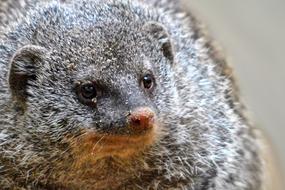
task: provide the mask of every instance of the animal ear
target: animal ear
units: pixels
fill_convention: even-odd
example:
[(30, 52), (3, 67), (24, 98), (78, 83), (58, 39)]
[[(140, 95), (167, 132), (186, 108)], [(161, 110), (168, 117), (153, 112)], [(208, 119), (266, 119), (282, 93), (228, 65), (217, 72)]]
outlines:
[(27, 95), (26, 89), (29, 80), (35, 80), (36, 78), (36, 71), (38, 64), (39, 61), (43, 59), (44, 54), (46, 53), (46, 49), (42, 47), (33, 45), (27, 45), (16, 51), (16, 52), (13, 56), (10, 62), (10, 68), (8, 76), (8, 81), (10, 89), (12, 93), (13, 98), (17, 101), (21, 102), (21, 103), (25, 102)]
[(161, 47), (161, 51), (163, 52), (164, 56), (172, 62), (174, 61), (174, 54), (170, 36), (165, 27), (161, 24), (157, 22), (152, 21), (147, 23), (143, 26), (143, 30), (145, 31), (152, 36), (153, 39), (158, 41)]

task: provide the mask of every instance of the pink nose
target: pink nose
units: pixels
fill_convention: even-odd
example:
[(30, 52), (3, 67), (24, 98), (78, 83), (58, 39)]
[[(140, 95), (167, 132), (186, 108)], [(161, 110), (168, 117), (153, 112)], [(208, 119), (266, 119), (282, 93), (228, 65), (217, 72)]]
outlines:
[(154, 122), (154, 118), (155, 114), (154, 113), (150, 108), (146, 107), (143, 107), (136, 109), (130, 113), (129, 117), (128, 115), (128, 120), (131, 127), (135, 129), (148, 129), (153, 127)]

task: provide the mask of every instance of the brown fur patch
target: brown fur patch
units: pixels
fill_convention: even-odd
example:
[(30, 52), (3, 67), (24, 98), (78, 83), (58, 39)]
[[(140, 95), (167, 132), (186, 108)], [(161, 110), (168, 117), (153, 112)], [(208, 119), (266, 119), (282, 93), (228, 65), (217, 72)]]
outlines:
[(110, 156), (117, 156), (125, 158), (133, 155), (142, 150), (153, 143), (156, 135), (155, 130), (152, 129), (143, 134), (134, 136), (130, 135), (119, 135), (101, 134), (97, 134), (94, 132), (87, 132), (76, 140), (72, 145), (73, 153), (77, 156), (79, 160), (86, 156), (90, 156), (98, 159), (103, 157)]
[(65, 172), (56, 173), (54, 177), (57, 182), (56, 184), (65, 187), (61, 189), (110, 189), (110, 187), (116, 188), (118, 186), (125, 180), (133, 178), (133, 173), (143, 165), (144, 165), (144, 156), (143, 152), (158, 139), (157, 127), (155, 124), (151, 129), (140, 135), (119, 136), (113, 135), (106, 135), (98, 134), (93, 131), (85, 131), (85, 133), (80, 136), (73, 139), (68, 139), (71, 149), (70, 157), (72, 161), (68, 165), (64, 160), (63, 163), (56, 168), (65, 168)]

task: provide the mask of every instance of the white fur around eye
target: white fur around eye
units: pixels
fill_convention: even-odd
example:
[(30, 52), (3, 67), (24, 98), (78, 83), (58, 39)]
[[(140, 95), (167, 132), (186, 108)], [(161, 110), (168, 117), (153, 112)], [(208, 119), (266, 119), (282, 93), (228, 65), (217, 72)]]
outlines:
[(149, 60), (145, 59), (143, 62), (143, 63), (145, 70), (152, 70), (153, 68), (151, 62)]

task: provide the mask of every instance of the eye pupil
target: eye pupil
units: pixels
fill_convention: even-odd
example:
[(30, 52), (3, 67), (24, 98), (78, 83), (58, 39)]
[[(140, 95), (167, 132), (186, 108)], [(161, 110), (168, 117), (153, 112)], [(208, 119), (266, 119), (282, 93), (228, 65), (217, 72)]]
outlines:
[(87, 84), (83, 84), (81, 87), (81, 93), (83, 97), (87, 99), (91, 99), (95, 97), (96, 97), (97, 94), (95, 86), (93, 83), (85, 83)]
[(153, 84), (153, 77), (149, 74), (148, 74), (144, 76), (143, 79), (143, 84), (144, 88), (148, 89), (152, 88)]

